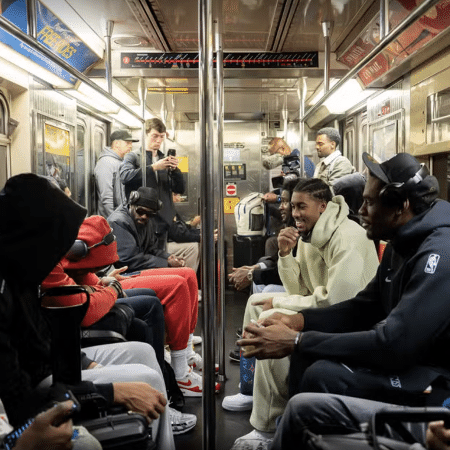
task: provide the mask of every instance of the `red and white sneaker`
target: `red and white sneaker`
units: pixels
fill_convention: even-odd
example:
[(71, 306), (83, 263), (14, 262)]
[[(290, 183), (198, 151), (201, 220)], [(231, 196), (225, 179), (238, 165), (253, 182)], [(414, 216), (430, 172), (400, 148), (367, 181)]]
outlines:
[[(190, 366), (195, 370), (201, 372), (202, 372), (203, 368), (203, 360), (201, 355), (197, 353), (195, 353), (190, 356), (189, 356), (187, 361), (189, 366)], [(215, 363), (215, 373), (217, 374), (219, 371), (219, 365)]]
[[(177, 383), (184, 396), (189, 397), (198, 397), (202, 396), (202, 377), (191, 369), (186, 376), (180, 379), (177, 379)], [(220, 384), (215, 382), (215, 391), (217, 394), (220, 390)]]

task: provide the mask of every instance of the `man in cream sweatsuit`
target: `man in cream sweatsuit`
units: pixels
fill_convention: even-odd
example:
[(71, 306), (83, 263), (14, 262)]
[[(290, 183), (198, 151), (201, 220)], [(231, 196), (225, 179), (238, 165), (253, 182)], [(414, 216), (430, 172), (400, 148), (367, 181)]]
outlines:
[[(332, 197), (330, 189), (324, 181), (317, 179), (304, 179), (294, 189), (291, 202), (295, 227), (286, 228), (280, 232), (278, 240), (280, 250), (278, 264), (279, 274), (287, 293), (265, 293), (252, 295), (248, 300), (243, 323), (244, 327), (251, 321), (265, 318), (277, 311), (286, 314), (295, 314), (305, 308), (328, 306), (350, 298), (362, 289), (375, 275), (378, 265), (378, 260), (374, 244), (366, 236), (364, 229), (347, 217), (349, 212), (348, 207), (342, 196)], [(289, 357), (279, 359), (257, 360), (255, 374), (253, 397), (253, 406), (250, 422), (257, 430), (238, 439), (232, 449), (240, 449), (253, 442), (267, 441), (267, 447), (275, 430), (275, 419), (283, 413), (288, 399), (288, 386), (287, 379), (290, 361)], [(295, 257), (292, 251), (297, 246)]]

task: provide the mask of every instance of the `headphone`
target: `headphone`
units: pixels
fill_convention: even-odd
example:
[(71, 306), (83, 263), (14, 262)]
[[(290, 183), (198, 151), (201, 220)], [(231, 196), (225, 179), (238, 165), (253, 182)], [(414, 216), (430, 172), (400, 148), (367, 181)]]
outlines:
[[(128, 202), (131, 205), (135, 204), (140, 198), (140, 195), (138, 191), (132, 191), (130, 194)], [(161, 200), (154, 200), (146, 199), (153, 204), (152, 209), (156, 211), (158, 211), (162, 209), (163, 204)]]
[(386, 184), (380, 191), (379, 196), (384, 200), (391, 204), (399, 205), (400, 206), (404, 203), (407, 198), (407, 193), (410, 188), (418, 184), (423, 181), (425, 177), (429, 175), (429, 172), (427, 168), (424, 163), (420, 163), (420, 168), (415, 174), (405, 182), (394, 182)]
[(88, 255), (90, 249), (92, 249), (101, 245), (109, 245), (117, 239), (111, 230), (102, 240), (102, 241), (91, 246), (89, 246), (82, 240), (76, 240), (68, 252), (65, 256), (69, 261), (77, 262), (84, 258)]

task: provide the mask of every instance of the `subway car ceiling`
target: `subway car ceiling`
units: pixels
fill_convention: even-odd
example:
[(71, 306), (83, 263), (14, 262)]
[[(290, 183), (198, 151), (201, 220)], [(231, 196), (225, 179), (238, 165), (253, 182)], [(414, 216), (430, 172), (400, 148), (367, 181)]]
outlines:
[[(212, 3), (221, 37), (224, 62), (225, 120), (279, 121), (298, 122), (300, 118), (299, 97), (302, 92), (306, 102), (306, 108), (310, 107), (323, 95), (325, 78), (331, 87), (380, 43), (380, 27), (385, 36), (416, 9), (416, 0), (390, 0), (388, 7), (389, 20), (382, 20), (381, 1), (346, 0), (302, 1), (298, 0), (225, 0)], [(66, 0), (49, 0), (37, 1), (15, 0), (30, 5), (27, 10), (37, 9), (38, 25), (36, 33), (37, 51), (43, 46), (58, 54), (69, 65), (76, 50), (61, 52), (61, 43), (68, 29), (91, 53), (93, 63), (80, 73), (100, 86), (100, 93), (108, 93), (107, 68), (111, 67), (112, 96), (136, 114), (111, 117), (133, 128), (139, 128), (142, 114), (140, 102), (142, 82), (146, 89), (146, 115), (161, 116), (162, 110), (172, 122), (197, 122), (198, 115), (198, 2), (193, 0)], [(424, 13), (359, 72), (334, 104), (340, 107), (339, 112), (326, 104), (306, 121), (309, 126), (315, 128), (338, 117), (361, 100), (398, 79), (447, 46), (450, 20), (448, 1), (424, 1), (428, 6)], [(108, 100), (94, 98), (93, 89), (80, 79), (72, 84), (44, 76), (40, 78), (77, 100), (81, 106), (109, 115)], [(52, 22), (39, 25), (47, 10), (57, 19)], [(365, 91), (358, 98), (356, 91)], [(34, 36), (29, 26), (28, 35)]]

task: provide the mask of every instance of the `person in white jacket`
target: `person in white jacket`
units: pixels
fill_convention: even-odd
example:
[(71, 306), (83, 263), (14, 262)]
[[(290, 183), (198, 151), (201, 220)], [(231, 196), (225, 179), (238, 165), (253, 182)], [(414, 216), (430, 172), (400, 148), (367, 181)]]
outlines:
[[(248, 301), (244, 317), (243, 328), (250, 322), (265, 318), (276, 312), (287, 314), (295, 314), (305, 308), (324, 307), (343, 301), (356, 295), (374, 276), (379, 265), (374, 243), (367, 238), (363, 228), (348, 218), (349, 210), (342, 196), (333, 197), (329, 186), (321, 179), (303, 179), (295, 186), (291, 200), (292, 214), (296, 226), (282, 229), (278, 238), (279, 251), (278, 270), (286, 293), (269, 293), (253, 294)], [(288, 377), (290, 357), (279, 359), (257, 360), (253, 392), (253, 406), (250, 422), (256, 430), (238, 439), (233, 446), (233, 450), (247, 448), (251, 441), (268, 445), (275, 431), (275, 419), (283, 413), (288, 400)], [(293, 251), (296, 247), (295, 257)]]

